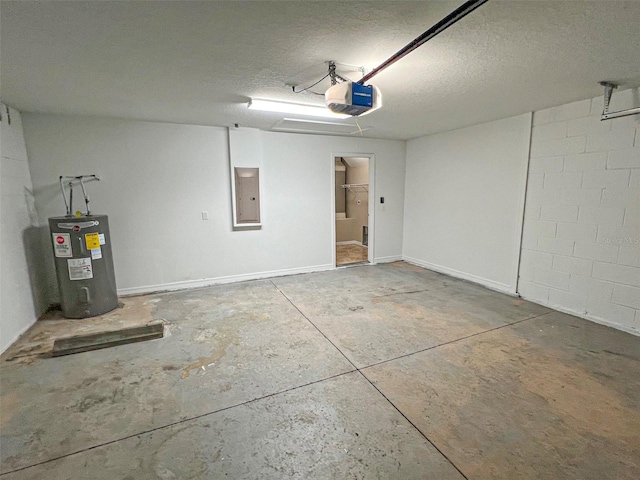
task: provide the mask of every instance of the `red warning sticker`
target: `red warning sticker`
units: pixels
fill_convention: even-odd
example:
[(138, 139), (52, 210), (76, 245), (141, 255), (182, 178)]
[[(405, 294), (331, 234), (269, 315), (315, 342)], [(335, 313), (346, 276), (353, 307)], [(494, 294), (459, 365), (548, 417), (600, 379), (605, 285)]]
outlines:
[(72, 248), (70, 238), (70, 234), (66, 233), (52, 233), (53, 241), (54, 253), (56, 257), (68, 258), (72, 257)]

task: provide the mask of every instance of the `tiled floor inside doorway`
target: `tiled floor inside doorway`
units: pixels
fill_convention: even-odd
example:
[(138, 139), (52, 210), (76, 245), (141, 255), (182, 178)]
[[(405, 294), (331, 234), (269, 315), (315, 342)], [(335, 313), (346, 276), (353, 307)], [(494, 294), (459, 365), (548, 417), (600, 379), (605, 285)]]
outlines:
[(366, 262), (368, 261), (368, 247), (355, 244), (348, 244), (342, 245), (336, 245), (336, 266), (341, 266)]

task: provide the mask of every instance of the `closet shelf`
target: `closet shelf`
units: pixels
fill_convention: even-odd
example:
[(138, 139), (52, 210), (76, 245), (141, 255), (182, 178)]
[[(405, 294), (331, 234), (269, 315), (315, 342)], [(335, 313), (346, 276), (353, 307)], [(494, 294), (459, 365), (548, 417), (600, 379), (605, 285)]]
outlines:
[(347, 189), (351, 192), (353, 193), (362, 192), (368, 192), (368, 190), (369, 184), (365, 183), (360, 183), (362, 184), (346, 184), (342, 185), (342, 188)]

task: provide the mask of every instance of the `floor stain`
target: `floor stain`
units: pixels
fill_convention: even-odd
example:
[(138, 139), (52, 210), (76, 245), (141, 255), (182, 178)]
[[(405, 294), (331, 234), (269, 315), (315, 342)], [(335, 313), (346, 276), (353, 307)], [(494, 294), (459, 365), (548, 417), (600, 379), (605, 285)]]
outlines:
[(103, 315), (81, 319), (70, 319), (64, 318), (60, 310), (53, 310), (46, 313), (15, 343), (0, 356), (0, 361), (9, 362), (18, 360), (20, 364), (32, 364), (38, 355), (45, 355), (51, 352), (56, 338), (118, 330), (122, 328), (143, 325), (154, 320), (152, 312), (156, 299), (149, 296), (136, 296), (123, 299), (123, 306)]
[(21, 401), (19, 397), (13, 392), (9, 392), (0, 396), (0, 427), (2, 427), (11, 420), (16, 413), (19, 412), (21, 405)]
[(309, 411), (305, 411), (298, 413), (294, 418), (296, 422), (304, 423), (305, 424), (311, 425), (316, 423), (318, 419), (318, 415), (316, 413)]
[(111, 397), (105, 396), (93, 395), (89, 395), (84, 397), (80, 402), (72, 406), (73, 409), (83, 413), (97, 405), (106, 402)]
[(633, 360), (640, 360), (640, 358), (636, 356), (628, 355), (624, 353), (619, 352), (615, 352), (606, 349), (602, 351), (604, 352), (611, 355), (618, 356), (626, 358)]
[(389, 265), (393, 267), (411, 271), (424, 273), (428, 271), (423, 268), (403, 261), (399, 261), (397, 262), (393, 262), (389, 264)]
[(550, 410), (562, 419), (574, 429), (588, 436), (597, 435), (619, 442), (635, 441), (635, 449), (640, 457), (640, 412), (627, 407), (615, 393), (598, 382), (594, 377), (579, 366), (569, 366), (551, 359), (538, 356), (533, 358), (519, 377), (521, 384), (529, 391), (546, 399)]
[(211, 367), (217, 363), (222, 358), (226, 355), (226, 350), (232, 343), (237, 342), (237, 339), (225, 337), (221, 337), (219, 340), (219, 344), (214, 348), (208, 356), (202, 357), (187, 365), (182, 370), (181, 379), (185, 379), (188, 378), (193, 370), (203, 369), (205, 372), (207, 367)]
[(189, 377), (192, 371), (200, 369), (204, 371), (209, 367), (213, 367), (216, 363), (224, 357), (229, 346), (241, 344), (238, 335), (238, 331), (244, 324), (256, 321), (267, 320), (270, 316), (266, 313), (249, 312), (247, 313), (237, 313), (225, 318), (216, 331), (208, 329), (207, 338), (217, 344), (210, 354), (199, 358), (182, 368), (181, 380)]
[[(450, 357), (452, 361), (475, 373), (467, 381), (469, 395), (455, 395), (453, 414), (448, 425), (457, 427), (440, 429), (434, 437), (468, 451), (483, 452), (468, 458), (460, 464), (470, 473), (481, 478), (505, 478), (517, 471), (524, 478), (535, 478), (545, 468), (555, 471), (569, 453), (583, 451), (581, 445), (587, 439), (594, 441), (605, 441), (612, 451), (625, 451), (640, 459), (640, 445), (638, 434), (640, 430), (640, 412), (625, 403), (625, 399), (602, 383), (581, 364), (564, 359), (552, 350), (529, 342), (505, 331), (498, 337), (474, 342), (471, 352), (462, 359)], [(492, 405), (503, 412), (504, 417), (494, 423), (483, 423), (484, 437), (488, 434), (495, 438), (524, 436), (514, 445), (518, 448), (508, 453), (501, 452), (497, 445), (485, 442), (464, 426), (478, 410), (478, 405)], [(519, 459), (528, 459), (540, 448), (547, 449), (546, 467), (536, 466)], [(522, 438), (527, 438), (531, 446), (522, 446)], [(505, 470), (506, 463), (512, 466)], [(514, 405), (521, 405), (521, 411)], [(544, 401), (541, 405), (536, 399)]]

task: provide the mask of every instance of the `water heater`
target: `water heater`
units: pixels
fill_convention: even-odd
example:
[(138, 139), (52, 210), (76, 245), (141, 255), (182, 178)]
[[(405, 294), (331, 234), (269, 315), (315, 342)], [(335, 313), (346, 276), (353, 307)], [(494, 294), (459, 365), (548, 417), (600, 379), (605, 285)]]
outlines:
[[(49, 218), (49, 224), (62, 311), (66, 318), (81, 318), (97, 316), (115, 309), (118, 305), (118, 301), (108, 219), (107, 215), (96, 215), (89, 212), (89, 200), (82, 181), (86, 176), (78, 177), (59, 177), (68, 215)], [(80, 182), (87, 206), (86, 214), (77, 213), (72, 216), (73, 182)], [(72, 178), (69, 182), (69, 203), (67, 203), (62, 182), (63, 178)]]
[(53, 217), (49, 219), (60, 298), (63, 315), (68, 318), (82, 318), (96, 316), (111, 311), (117, 307), (118, 301), (108, 221), (107, 215), (85, 215), (78, 217)]

